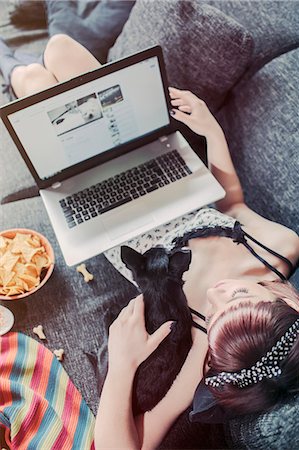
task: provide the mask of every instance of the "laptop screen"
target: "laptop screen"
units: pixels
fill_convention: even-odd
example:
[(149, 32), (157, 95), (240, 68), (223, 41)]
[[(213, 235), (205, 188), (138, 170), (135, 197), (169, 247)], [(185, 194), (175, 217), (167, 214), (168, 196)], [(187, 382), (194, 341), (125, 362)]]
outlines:
[(157, 55), (103, 76), (24, 108), (7, 116), (10, 123), (27, 154), (36, 172), (41, 180), (46, 180), (71, 167), (121, 145), (147, 135), (169, 124), (169, 115)]

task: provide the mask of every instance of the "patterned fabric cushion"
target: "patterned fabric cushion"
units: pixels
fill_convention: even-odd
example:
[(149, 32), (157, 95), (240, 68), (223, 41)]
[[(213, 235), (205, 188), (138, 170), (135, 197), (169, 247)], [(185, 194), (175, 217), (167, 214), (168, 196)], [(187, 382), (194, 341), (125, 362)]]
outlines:
[(5, 447), (24, 449), (67, 449), (94, 450), (93, 438), (95, 420), (82, 397), (54, 355), (41, 344), (21, 333), (11, 333), (0, 337), (0, 386), (1, 390), (0, 405), (0, 441), (5, 440)]
[(299, 95), (298, 87), (299, 81), (299, 49), (287, 53), (273, 60), (257, 73), (247, 82), (239, 86), (221, 113), (221, 121), (225, 128), (232, 156), (244, 189), (247, 204), (257, 212), (267, 218), (281, 223), (299, 232), (298, 196), (299, 188), (298, 180), (299, 166), (298, 150), (299, 144), (299, 117), (298, 113)]
[(131, 14), (115, 44), (108, 54), (109, 60), (114, 60), (157, 44), (163, 48), (170, 85), (191, 90), (207, 102), (212, 109), (217, 108), (221, 103), (226, 93), (240, 77), (246, 68), (252, 52), (252, 40), (250, 34), (237, 22), (216, 9), (197, 1), (163, 0), (156, 2), (148, 0), (138, 0), (132, 10)]

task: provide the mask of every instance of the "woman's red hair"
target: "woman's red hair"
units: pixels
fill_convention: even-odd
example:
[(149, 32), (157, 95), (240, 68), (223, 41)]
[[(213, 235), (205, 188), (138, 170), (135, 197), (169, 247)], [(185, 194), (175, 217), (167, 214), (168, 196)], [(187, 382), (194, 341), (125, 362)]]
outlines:
[[(299, 305), (299, 296), (290, 283), (276, 282), (262, 282), (261, 284), (278, 297), (274, 302), (264, 301), (253, 303), (245, 300), (241, 305), (233, 306), (223, 313), (215, 322), (209, 332), (209, 349), (207, 358), (209, 370), (208, 376), (216, 375), (221, 372), (237, 372), (244, 368), (249, 368), (262, 358), (299, 317), (299, 312), (286, 303), (282, 298), (287, 298)], [(283, 373), (278, 377), (263, 380), (245, 388), (240, 388), (232, 384), (225, 384), (219, 388), (213, 388), (209, 387), (222, 405), (239, 414), (252, 413), (269, 410), (290, 394), (299, 391), (299, 335), (290, 352), (280, 365)]]

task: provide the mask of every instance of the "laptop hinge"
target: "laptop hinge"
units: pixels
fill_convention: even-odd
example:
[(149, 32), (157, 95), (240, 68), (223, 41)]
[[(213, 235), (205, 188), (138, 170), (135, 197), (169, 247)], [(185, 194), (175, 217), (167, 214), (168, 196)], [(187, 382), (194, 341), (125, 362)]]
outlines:
[(166, 136), (161, 136), (159, 139), (161, 143), (162, 143), (168, 140), (168, 137)]
[(57, 189), (61, 187), (61, 182), (56, 182), (54, 183), (53, 183), (51, 187), (54, 189)]

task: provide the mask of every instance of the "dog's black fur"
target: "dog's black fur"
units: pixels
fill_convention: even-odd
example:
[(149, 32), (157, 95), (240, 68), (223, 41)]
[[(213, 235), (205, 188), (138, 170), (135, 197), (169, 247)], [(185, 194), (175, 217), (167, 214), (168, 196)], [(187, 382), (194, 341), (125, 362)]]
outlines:
[(165, 322), (171, 320), (176, 321), (173, 325), (170, 333), (153, 353), (139, 366), (134, 380), (133, 393), (133, 411), (134, 415), (150, 410), (165, 396), (181, 368), (192, 344), (191, 329), (192, 321), (186, 298), (182, 288), (183, 284), (182, 277), (183, 273), (188, 270), (191, 259), (191, 252), (187, 250), (181, 250), (169, 255), (164, 248), (156, 247), (147, 251), (143, 255), (126, 246), (121, 246), (121, 258), (125, 265), (132, 271), (134, 279), (137, 283), (144, 297), (146, 329), (150, 335)]

